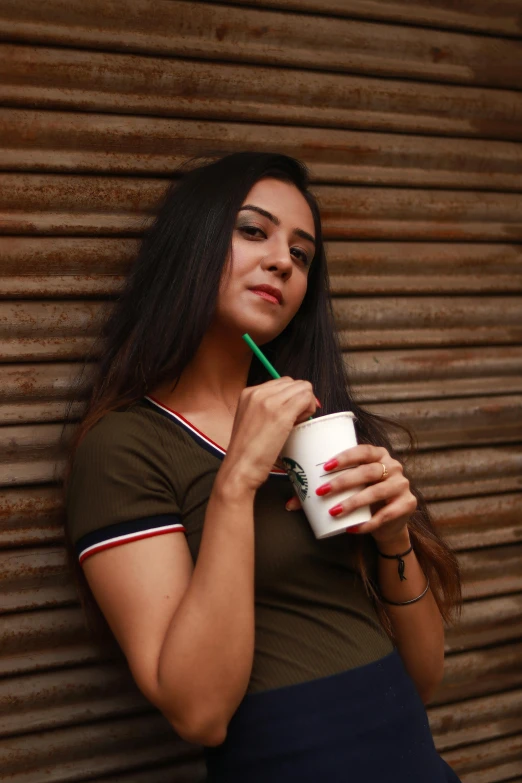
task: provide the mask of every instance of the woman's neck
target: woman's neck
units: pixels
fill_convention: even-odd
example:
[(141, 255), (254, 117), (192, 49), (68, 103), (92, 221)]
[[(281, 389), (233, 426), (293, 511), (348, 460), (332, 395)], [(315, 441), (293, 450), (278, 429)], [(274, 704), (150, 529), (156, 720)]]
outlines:
[(235, 415), (240, 394), (246, 386), (252, 357), (251, 351), (240, 338), (240, 343), (230, 341), (208, 332), (203, 339), (196, 354), (177, 381), (167, 381), (151, 391), (151, 395), (170, 408), (189, 414), (202, 411), (229, 412), (231, 416)]

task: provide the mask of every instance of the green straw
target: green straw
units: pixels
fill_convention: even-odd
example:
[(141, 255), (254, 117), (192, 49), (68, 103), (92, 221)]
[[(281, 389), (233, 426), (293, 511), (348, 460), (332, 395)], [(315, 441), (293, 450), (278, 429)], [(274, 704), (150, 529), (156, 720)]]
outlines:
[[(281, 377), (280, 375), (249, 335), (245, 333), (242, 337), (251, 349), (256, 356), (275, 380)], [(308, 418), (313, 420), (313, 415)]]
[(268, 371), (274, 379), (278, 379), (281, 377), (280, 375), (259, 348), (248, 334), (244, 334), (242, 337), (249, 346), (253, 352), (260, 361)]

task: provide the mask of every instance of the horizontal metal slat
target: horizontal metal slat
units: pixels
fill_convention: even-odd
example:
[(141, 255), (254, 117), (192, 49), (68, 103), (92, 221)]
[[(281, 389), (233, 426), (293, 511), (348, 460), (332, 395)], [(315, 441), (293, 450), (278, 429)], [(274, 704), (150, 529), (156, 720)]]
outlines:
[(461, 550), (515, 543), (522, 541), (522, 493), (485, 495), (474, 498), (463, 498), (432, 503), (430, 508), (434, 521), (452, 548)]
[(414, 297), (389, 296), (385, 297), (353, 297), (337, 298), (333, 300), (333, 309), (342, 350), (424, 347), (442, 348), (447, 346), (482, 345), (520, 343), (522, 339), (522, 327), (520, 321), (521, 299), (513, 296), (481, 297), (452, 296)]
[(475, 648), (497, 645), (503, 642), (516, 640), (522, 638), (522, 592), (514, 595), (465, 602), (462, 609), (462, 614), (458, 623), (446, 630), (445, 652), (459, 652)]
[(205, 120), (248, 121), (372, 130), (513, 140), (522, 138), (522, 95), (515, 91), (465, 86), (442, 85), (402, 80), (249, 65), (240, 65), (156, 57), (3, 44), (0, 48), (0, 100), (4, 106), (38, 109), (67, 109), (115, 113), (201, 118)]
[(460, 293), (500, 293), (519, 292), (522, 288), (522, 246), (514, 244), (441, 243), (433, 242), (392, 242), (332, 241), (327, 244), (328, 267), (333, 295), (382, 294), (446, 293), (454, 295)]
[[(491, 5), (489, 0), (476, 0), (472, 3), (449, 4), (444, 0), (415, 0), (414, 4), (407, 0), (354, 0), (290, 0), (263, 0), (263, 6), (286, 10), (292, 10), (358, 18), (382, 20), (448, 29), (471, 30), (520, 37), (520, 5), (518, 0), (506, 0), (500, 4), (495, 4), (495, 13), (491, 14)], [(228, 0), (235, 5), (250, 5), (252, 0)]]
[[(333, 295), (378, 294), (388, 295), (457, 293), (517, 293), (522, 291), (522, 249), (520, 245), (417, 242), (353, 242), (327, 242), (328, 264)], [(138, 239), (75, 237), (0, 237), (0, 252), (2, 256), (2, 273), (0, 277), (0, 297), (29, 298), (101, 296), (112, 296), (119, 291), (125, 275), (138, 252)]]
[(150, 711), (150, 705), (138, 690), (124, 665), (106, 663), (101, 665), (73, 668), (4, 679), (0, 681), (0, 735), (5, 737), (25, 733), (48, 730), (62, 726), (88, 722), (139, 712)]
[(499, 781), (509, 781), (515, 783), (513, 776), (522, 774), (522, 735), (510, 737), (448, 751), (443, 754), (446, 761), (459, 773), (462, 783), (495, 783)]
[(495, 493), (516, 491), (522, 489), (522, 447), (517, 445), (500, 445), (493, 448), (481, 448), (471, 449), (463, 448), (420, 453), (408, 461), (412, 475), (416, 478), (426, 498), (430, 501), (488, 495)]
[[(435, 400), (426, 400), (373, 404), (366, 406), (369, 411), (391, 418), (412, 428), (418, 440), (419, 449), (427, 449), (463, 445), (516, 442), (522, 441), (522, 395), (500, 395), (493, 397), (476, 397)], [(394, 437), (395, 443), (406, 445), (408, 440), (403, 436), (397, 433)]]
[(358, 401), (363, 403), (423, 399), (436, 399), (442, 397), (469, 397), (477, 395), (511, 394), (522, 391), (522, 346), (499, 346), (494, 348), (484, 347), (420, 350), (355, 352), (344, 356), (352, 389)]
[(62, 492), (60, 487), (38, 487), (32, 488), (24, 487), (4, 490), (0, 495), (0, 548), (45, 545), (61, 542), (63, 538), (63, 529), (60, 517), (60, 513), (62, 506)]
[(519, 566), (522, 561), (522, 544), (492, 547), (459, 553), (459, 560), (464, 587), (463, 592), (464, 598), (471, 599), (498, 594), (506, 594), (522, 590), (522, 571)]
[[(325, 236), (330, 239), (408, 239), (464, 241), (482, 240), (516, 242), (522, 240), (522, 200), (517, 194), (396, 188), (383, 188), (316, 186), (314, 190), (321, 206)], [(5, 233), (84, 233), (125, 232), (141, 233), (160, 203), (167, 186), (165, 180), (151, 179), (2, 173), (0, 177), (0, 210)]]
[[(5, 40), (139, 53), (285, 66), (452, 83), (518, 88), (522, 86), (522, 45), (517, 41), (504, 40), (501, 47), (493, 38), (452, 32), (416, 29), (406, 26), (297, 14), (254, 8), (236, 8), (232, 13), (229, 6), (206, 3), (190, 4), (173, 0), (156, 0), (153, 7), (150, 0), (122, 0), (111, 7), (99, 0), (92, 0), (88, 7), (79, 0), (72, 0), (65, 6), (58, 0), (49, 0), (43, 13), (37, 0), (25, 0), (24, 7), (4, 1), (0, 18)], [(97, 23), (93, 29), (93, 15)]]
[(437, 748), (445, 751), (453, 747), (475, 743), (501, 736), (512, 734), (520, 730), (522, 726), (522, 690), (514, 690), (509, 692), (471, 699), (446, 706), (433, 707), (428, 710), (429, 721)]
[[(0, 744), (0, 765), (5, 775), (9, 774), (13, 783), (41, 783), (43, 774), (50, 783), (72, 783), (79, 780), (101, 780), (98, 776), (116, 774), (118, 780), (127, 781), (123, 774), (134, 769), (140, 771), (147, 766), (147, 783), (171, 783), (172, 778), (166, 778), (160, 766), (170, 761), (176, 761), (176, 783), (178, 783), (177, 773), (180, 768), (179, 783), (203, 783), (202, 749), (183, 743), (160, 715), (154, 713), (149, 715), (131, 716), (118, 720), (106, 721), (47, 732), (34, 733), (29, 736), (11, 737)], [(131, 775), (128, 783), (134, 783)]]
[(520, 657), (522, 653), (522, 642), (510, 644), (498, 645), (489, 649), (479, 650), (454, 654), (447, 657), (445, 663), (445, 673), (443, 682), (433, 700), (432, 704), (440, 704), (485, 695), (489, 693), (499, 692), (522, 685), (522, 669), (520, 665)]
[(90, 664), (107, 657), (107, 651), (98, 645), (87, 631), (82, 611), (78, 606), (50, 610), (41, 610), (0, 616), (0, 632), (2, 640), (2, 649), (0, 655), (0, 677), (13, 676), (65, 667)]
[[(454, 345), (514, 344), (522, 340), (522, 325), (520, 321), (520, 297), (463, 297), (455, 296), (450, 299), (446, 297), (378, 297), (334, 299), (333, 307), (341, 345), (344, 350), (420, 347), (442, 347)], [(0, 355), (4, 362), (82, 359), (92, 351), (93, 359), (99, 353), (100, 343), (93, 345), (103, 322), (109, 311), (109, 304), (101, 302), (55, 300), (41, 302), (27, 300), (0, 303)]]
[(55, 606), (62, 606), (77, 602), (76, 591), (72, 583), (63, 548), (42, 548), (38, 549), (28, 549), (0, 552), (0, 592), (2, 613), (16, 612)]
[(194, 155), (221, 155), (246, 149), (284, 153), (301, 158), (309, 166), (313, 181), (337, 183), (493, 190), (522, 190), (522, 149), (514, 142), (359, 132), (346, 130), (295, 127), (290, 135), (286, 126), (239, 123), (205, 122), (160, 117), (116, 116), (89, 113), (45, 111), (2, 108), (0, 112), (0, 132), (3, 169), (77, 173), (140, 174), (171, 176), (176, 168)]
[[(471, 412), (485, 405), (485, 409), (476, 415), (485, 415), (490, 408), (483, 395), (488, 395), (495, 410), (497, 403), (509, 418), (509, 400), (514, 401), (516, 411), (516, 397), (512, 392), (522, 392), (522, 348), (515, 346), (490, 348), (486, 347), (464, 349), (355, 352), (344, 355), (354, 396), (360, 403), (399, 403), (403, 401), (444, 398), (470, 398), (469, 403), (462, 401), (447, 404), (456, 408), (453, 415), (459, 416), (463, 407), (467, 409), (468, 419)], [(69, 362), (56, 363), (18, 364), (5, 364), (0, 381), (0, 424), (21, 424), (30, 422), (59, 421), (68, 414), (75, 417), (81, 412), (81, 402), (88, 394), (91, 365)], [(411, 402), (396, 409), (397, 416), (407, 415), (417, 407)], [(434, 404), (433, 415), (445, 420), (445, 414)], [(395, 409), (391, 406), (383, 412), (395, 416)], [(411, 420), (412, 427), (419, 427), (413, 412)], [(499, 438), (502, 432), (502, 422), (499, 420)], [(420, 424), (420, 431), (425, 430), (427, 425)], [(422, 403), (420, 410), (424, 411), (426, 403)]]

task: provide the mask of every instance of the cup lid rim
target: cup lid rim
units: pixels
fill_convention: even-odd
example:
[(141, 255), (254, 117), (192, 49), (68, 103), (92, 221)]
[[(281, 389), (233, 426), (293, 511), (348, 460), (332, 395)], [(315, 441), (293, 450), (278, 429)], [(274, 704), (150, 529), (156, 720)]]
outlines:
[(351, 411), (341, 411), (330, 414), (327, 414), (301, 423), (293, 427), (292, 432), (296, 431), (307, 426), (310, 426), (323, 420), (328, 419), (333, 419), (337, 417), (341, 417), (348, 416), (355, 420), (356, 418), (355, 414)]

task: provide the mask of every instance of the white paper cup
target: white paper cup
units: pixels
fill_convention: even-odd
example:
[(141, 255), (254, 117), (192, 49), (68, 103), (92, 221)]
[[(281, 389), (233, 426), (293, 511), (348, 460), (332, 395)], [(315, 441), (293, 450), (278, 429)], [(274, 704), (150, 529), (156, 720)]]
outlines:
[(354, 423), (355, 415), (351, 412), (338, 412), (306, 421), (294, 427), (281, 452), (281, 459), (298, 496), (316, 538), (321, 539), (345, 532), (347, 528), (370, 520), (371, 512), (369, 504), (337, 519), (328, 513), (328, 509), (358, 492), (363, 486), (356, 487), (346, 491), (331, 493), (325, 496), (316, 496), (316, 488), (325, 483), (333, 476), (351, 469), (338, 469), (326, 472), (322, 465), (337, 454), (357, 445)]

